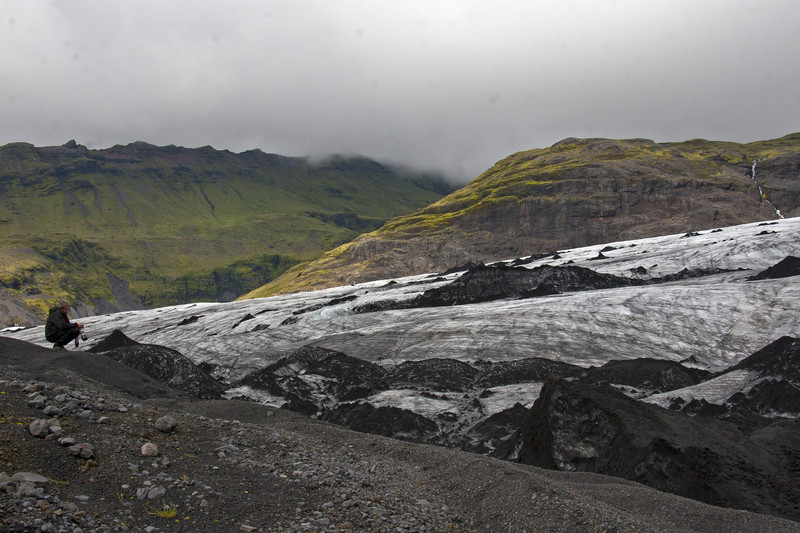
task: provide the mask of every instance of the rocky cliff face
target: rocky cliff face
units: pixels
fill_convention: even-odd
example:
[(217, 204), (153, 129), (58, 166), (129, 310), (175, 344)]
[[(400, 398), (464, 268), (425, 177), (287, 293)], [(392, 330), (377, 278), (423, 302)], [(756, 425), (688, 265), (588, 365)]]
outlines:
[(780, 139), (748, 144), (693, 141), (659, 144), (647, 140), (567, 139), (547, 148), (518, 153), (501, 161), (464, 188), (411, 215), (394, 219), (381, 228), (337, 249), (308, 266), (291, 271), (285, 277), (252, 294), (256, 296), (443, 270), (470, 262), (496, 260), (606, 242), (691, 231), (800, 214), (800, 133)]

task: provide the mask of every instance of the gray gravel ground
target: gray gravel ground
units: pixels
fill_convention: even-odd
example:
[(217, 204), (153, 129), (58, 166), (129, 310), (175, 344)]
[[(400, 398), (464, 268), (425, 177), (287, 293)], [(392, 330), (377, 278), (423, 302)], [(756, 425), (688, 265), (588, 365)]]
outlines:
[[(288, 412), (242, 401), (196, 401), (154, 382), (146, 376), (99, 355), (79, 352), (58, 353), (0, 336), (0, 473), (0, 527), (0, 531), (104, 532), (117, 531), (199, 531), (331, 531), (426, 532), (452, 531), (575, 532), (800, 532), (800, 524), (757, 514), (715, 507), (656, 491), (635, 483), (597, 475), (548, 471), (452, 450), (357, 433)], [(28, 426), (34, 419), (52, 419), (62, 430), (43, 439), (31, 436)], [(10, 479), (16, 472), (36, 472), (50, 479), (46, 492)], [(58, 442), (66, 437), (92, 445), (93, 458), (76, 457)], [(155, 421), (169, 413), (178, 423), (173, 432), (155, 430)], [(141, 455), (142, 444), (157, 444), (160, 454), (152, 458)], [(174, 517), (159, 516), (165, 508), (177, 511)]]

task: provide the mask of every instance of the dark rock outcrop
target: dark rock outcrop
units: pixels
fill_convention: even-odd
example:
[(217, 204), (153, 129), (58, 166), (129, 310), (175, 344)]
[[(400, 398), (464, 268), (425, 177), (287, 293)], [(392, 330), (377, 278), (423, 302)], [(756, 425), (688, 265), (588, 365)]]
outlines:
[(800, 519), (800, 489), (796, 483), (800, 470), (796, 454), (800, 447), (800, 424), (781, 422), (769, 425), (749, 435), (744, 433), (734, 424), (707, 418), (698, 419), (634, 400), (608, 387), (589, 387), (554, 379), (546, 383), (539, 398), (531, 409), (520, 432), (518, 461), (550, 469), (592, 472), (630, 479), (661, 490), (717, 505)]
[[(313, 415), (323, 408), (323, 404), (329, 405), (354, 400), (367, 395), (380, 387), (379, 382), (387, 372), (377, 365), (335, 351), (313, 346), (306, 346), (258, 371), (252, 372), (237, 382), (233, 386), (245, 386), (268, 392), (272, 395), (287, 399), (289, 409), (299, 410), (305, 414)], [(306, 376), (314, 376), (314, 379), (302, 379)]]
[(742, 391), (734, 395), (725, 402), (728, 408), (745, 409), (768, 417), (785, 416), (800, 417), (800, 338), (785, 336), (741, 361), (726, 372), (737, 370), (748, 370), (757, 374), (761, 379), (748, 390)]
[(468, 430), (462, 440), (460, 446), (463, 450), (499, 458), (505, 458), (512, 454), (516, 442), (514, 438), (518, 430), (522, 425), (528, 413), (529, 409), (518, 403), (511, 407), (488, 417)]
[(751, 412), (770, 417), (800, 417), (800, 387), (784, 379), (778, 378), (766, 378), (759, 382), (745, 393), (738, 393), (727, 400), (724, 405), (730, 409), (745, 409)]
[(673, 390), (697, 384), (711, 377), (711, 373), (704, 370), (687, 367), (675, 362), (655, 359), (644, 358), (632, 360), (611, 361), (600, 367), (588, 369), (581, 373), (579, 380), (582, 384), (591, 385), (607, 384), (612, 385), (622, 385), (635, 388), (651, 394)]
[(126, 336), (121, 330), (117, 329), (105, 338), (88, 350), (89, 351), (95, 353), (100, 353), (127, 346), (135, 346), (140, 344)]
[(564, 266), (555, 266), (545, 265), (534, 268), (516, 267), (499, 264), (487, 266), (480, 264), (469, 269), (453, 281), (445, 285), (428, 290), (412, 299), (404, 301), (387, 300), (374, 302), (354, 307), (354, 312), (361, 313), (401, 309), (462, 305), (508, 298), (530, 298), (575, 291), (593, 290), (620, 287), (644, 282), (596, 272), (590, 269), (570, 265)]
[(480, 264), (470, 268), (453, 281), (442, 286), (430, 289), (409, 300), (383, 300), (352, 307), (354, 312), (363, 313), (402, 309), (463, 305), (509, 298), (532, 298), (564, 293), (672, 282), (722, 273), (722, 269), (686, 269), (661, 277), (648, 279), (628, 278), (597, 272), (591, 269), (567, 264), (559, 266), (544, 265), (533, 268), (509, 266), (504, 263), (488, 265)]
[(788, 256), (778, 263), (747, 279), (754, 281), (764, 279), (775, 279), (800, 275), (800, 258), (793, 256)]
[(394, 407), (375, 407), (367, 403), (354, 403), (352, 404), (341, 404), (334, 409), (321, 414), (320, 419), (343, 426), (356, 431), (397, 438), (403, 440), (420, 442), (427, 436), (437, 431), (438, 427), (436, 423), (420, 415), (407, 410)]
[(712, 377), (723, 377), (730, 372), (743, 370), (749, 373), (739, 380), (742, 386), (722, 403), (711, 403), (702, 398), (695, 398), (688, 400), (675, 396), (669, 408), (691, 414), (729, 419), (743, 412), (770, 418), (788, 417), (793, 418), (800, 417), (800, 339), (786, 336), (775, 341), (729, 368)]
[(800, 338), (784, 336), (744, 359), (732, 367), (728, 371), (743, 369), (756, 371), (763, 376), (780, 376), (800, 386)]
[(187, 358), (175, 350), (161, 346), (135, 343), (126, 343), (124, 339), (130, 340), (121, 333), (114, 332), (113, 338), (106, 345), (118, 344), (107, 351), (100, 352), (96, 349), (106, 342), (102, 341), (94, 350), (102, 355), (135, 369), (151, 377), (176, 389), (181, 390), (201, 399), (220, 399), (224, 391), (224, 386), (216, 381), (196, 366)]
[(582, 371), (582, 367), (542, 358), (533, 357), (530, 358), (512, 361), (504, 361), (493, 363), (482, 369), (475, 382), (476, 387), (486, 388), (525, 382), (544, 382), (549, 376), (556, 375), (562, 377), (572, 376)]
[(475, 378), (478, 374), (478, 370), (468, 364), (452, 359), (433, 358), (420, 361), (409, 361), (402, 363), (393, 369), (385, 376), (384, 381), (392, 389), (414, 388), (438, 391), (465, 391), (470, 389)]
[[(633, 480), (664, 491), (718, 505), (800, 519), (800, 508), (795, 503), (800, 494), (796, 481), (800, 472), (800, 426), (797, 421), (765, 417), (798, 412), (797, 385), (799, 340), (786, 336), (752, 355), (731, 369), (748, 370), (752, 379), (723, 405), (698, 398), (688, 401), (675, 397), (671, 411), (633, 398), (698, 385), (719, 375), (673, 362), (651, 359), (614, 361), (597, 368), (584, 368), (540, 358), (503, 362), (476, 361), (470, 364), (454, 359), (433, 358), (419, 361), (406, 361), (389, 370), (335, 351), (309, 345), (236, 383), (264, 391), (282, 401), (284, 408), (362, 432), (439, 445), (553, 469), (592, 472)], [(532, 387), (535, 392), (542, 382), (546, 382), (532, 409), (521, 404), (503, 405), (506, 386)], [(408, 409), (389, 405), (394, 394), (410, 400)]]

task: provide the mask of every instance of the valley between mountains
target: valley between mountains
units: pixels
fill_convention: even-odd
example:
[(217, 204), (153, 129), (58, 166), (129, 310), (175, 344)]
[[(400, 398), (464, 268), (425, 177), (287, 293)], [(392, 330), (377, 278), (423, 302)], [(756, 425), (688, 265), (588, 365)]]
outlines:
[[(451, 271), (381, 280), (315, 291), (225, 303), (201, 303), (83, 318), (92, 340), (79, 346), (83, 356), (119, 362), (194, 397), (273, 406), (366, 433), (469, 451), (474, 457), (489, 456), (542, 468), (609, 475), (717, 506), (799, 521), (800, 383), (796, 369), (800, 358), (800, 266), (800, 218), (785, 218), (664, 236), (612, 242), (495, 262), (467, 264)], [(42, 328), (34, 327), (3, 335), (45, 347)]]

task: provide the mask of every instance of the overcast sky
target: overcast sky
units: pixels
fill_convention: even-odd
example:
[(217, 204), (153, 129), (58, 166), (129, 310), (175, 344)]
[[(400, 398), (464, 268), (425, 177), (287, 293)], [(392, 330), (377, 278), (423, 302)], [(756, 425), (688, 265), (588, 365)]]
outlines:
[(800, 1), (688, 0), (480, 0), (296, 0), (276, 1), (128, 0), (1, 0), (0, 5), (0, 144), (25, 140), (38, 146), (59, 145), (71, 139), (95, 149), (142, 140), (156, 145), (209, 146), (239, 152), (255, 148), (284, 155), (361, 154), (381, 161), (441, 170), (466, 182), (515, 151), (548, 146), (565, 137), (647, 137), (659, 142), (703, 138), (743, 142), (778, 137), (800, 130)]

